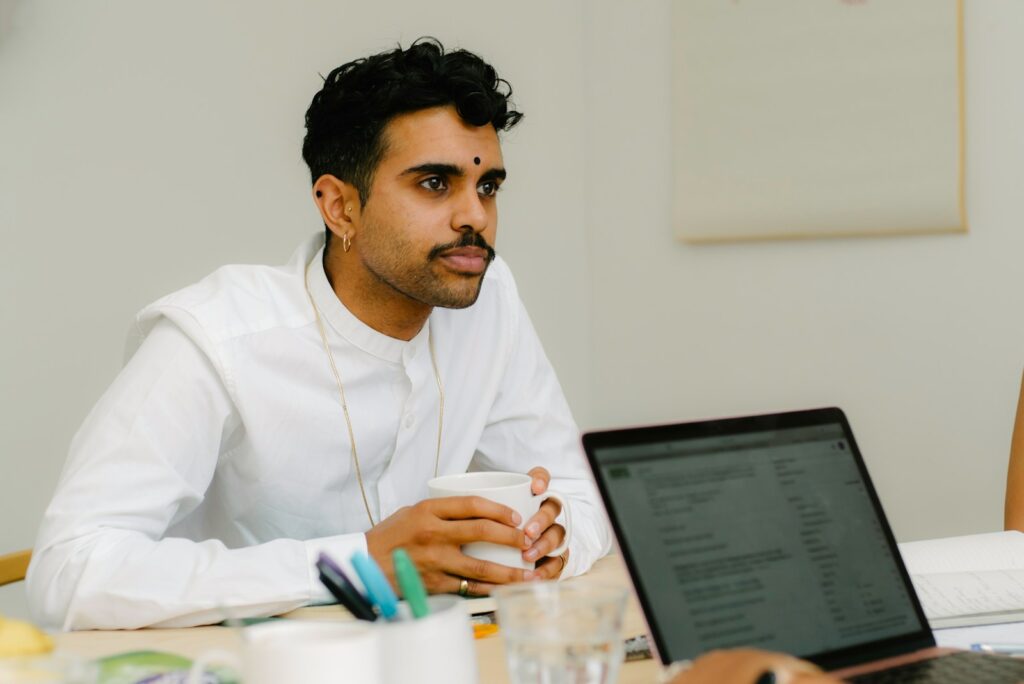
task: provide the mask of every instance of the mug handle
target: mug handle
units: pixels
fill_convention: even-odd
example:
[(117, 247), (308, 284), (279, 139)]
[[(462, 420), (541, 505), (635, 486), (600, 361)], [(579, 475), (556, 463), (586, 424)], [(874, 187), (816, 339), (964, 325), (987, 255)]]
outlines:
[(572, 531), (571, 510), (567, 502), (569, 497), (555, 490), (547, 490), (542, 494), (537, 496), (542, 502), (548, 499), (554, 499), (559, 503), (564, 514), (564, 521), (565, 535), (562, 544), (547, 554), (547, 557), (557, 557), (563, 554), (568, 548), (571, 537)]
[(242, 668), (241, 659), (238, 654), (229, 651), (216, 649), (204, 652), (197, 657), (190, 668), (186, 682), (189, 684), (204, 684), (204, 676), (207, 666), (215, 663), (228, 665), (236, 669), (240, 676)]

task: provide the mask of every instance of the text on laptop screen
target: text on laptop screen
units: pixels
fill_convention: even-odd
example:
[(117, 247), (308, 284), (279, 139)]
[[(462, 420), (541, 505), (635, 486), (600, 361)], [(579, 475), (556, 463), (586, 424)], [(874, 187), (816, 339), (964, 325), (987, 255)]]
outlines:
[(841, 425), (820, 425), (596, 449), (594, 453), (621, 536), (620, 542), (632, 556), (641, 590), (649, 599), (648, 619), (660, 634), (669, 661), (688, 659), (715, 647), (752, 646), (807, 656), (917, 631), (919, 622)]

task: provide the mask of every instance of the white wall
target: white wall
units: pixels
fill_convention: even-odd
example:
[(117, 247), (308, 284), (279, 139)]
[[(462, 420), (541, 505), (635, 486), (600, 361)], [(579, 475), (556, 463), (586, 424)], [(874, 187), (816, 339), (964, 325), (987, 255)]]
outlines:
[[(604, 0), (521, 1), (492, 7), (469, 1), (345, 3), (329, 0), (286, 3), (32, 0), (16, 4), (13, 28), (0, 34), (0, 305), (5, 334), (0, 339), (0, 550), (29, 546), (75, 429), (116, 372), (130, 316), (143, 304), (228, 262), (281, 262), (317, 223), (301, 158), (302, 114), (318, 84), (317, 75), (348, 59), (426, 34), (484, 54), (512, 84), (527, 118), (504, 144), (511, 179), (503, 193), (500, 249), (518, 274), (521, 290), (582, 426), (601, 426), (833, 404), (847, 409), (900, 539), (908, 539), (999, 528), (1005, 461), (1024, 348), (1024, 277), (1015, 266), (1024, 249), (1019, 163), (1024, 157), (1024, 95), (1015, 66), (1024, 60), (1024, 4), (1014, 0), (967, 1), (970, 235), (691, 247), (673, 241), (670, 223), (669, 0), (620, 3)], [(25, 614), (19, 584), (0, 590), (0, 613)]]
[(586, 35), (588, 95), (586, 222), (591, 274), (594, 424), (650, 422), (836, 404), (846, 410), (898, 538), (903, 540), (1000, 529), (1006, 458), (1024, 357), (1024, 243), (1021, 165), (1024, 160), (1024, 94), (1017, 65), (1024, 61), (1024, 4), (1016, 0), (966, 1), (966, 49), (969, 235), (691, 246), (671, 241), (670, 3), (665, 2), (590, 4)]

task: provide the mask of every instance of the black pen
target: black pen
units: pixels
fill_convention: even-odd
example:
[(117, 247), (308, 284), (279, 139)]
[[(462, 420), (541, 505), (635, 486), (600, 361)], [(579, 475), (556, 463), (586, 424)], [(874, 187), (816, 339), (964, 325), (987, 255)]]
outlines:
[(319, 558), (316, 564), (319, 571), (319, 577), (321, 581), (334, 597), (358, 619), (369, 621), (375, 621), (378, 617), (371, 604), (359, 591), (339, 566), (328, 556), (324, 553), (320, 553)]

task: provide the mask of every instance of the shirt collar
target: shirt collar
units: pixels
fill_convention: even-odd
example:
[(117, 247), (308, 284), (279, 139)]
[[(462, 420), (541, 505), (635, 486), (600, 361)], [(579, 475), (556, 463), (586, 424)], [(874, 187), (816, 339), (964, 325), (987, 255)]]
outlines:
[(417, 355), (418, 350), (428, 343), (429, 335), (429, 320), (411, 341), (406, 341), (390, 337), (368, 326), (351, 312), (336, 295), (327, 278), (323, 265), (324, 248), (322, 246), (307, 264), (307, 278), (310, 294), (325, 322), (326, 326), (360, 349), (386, 361), (397, 363), (410, 360)]

